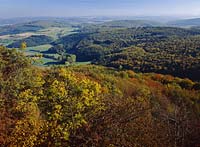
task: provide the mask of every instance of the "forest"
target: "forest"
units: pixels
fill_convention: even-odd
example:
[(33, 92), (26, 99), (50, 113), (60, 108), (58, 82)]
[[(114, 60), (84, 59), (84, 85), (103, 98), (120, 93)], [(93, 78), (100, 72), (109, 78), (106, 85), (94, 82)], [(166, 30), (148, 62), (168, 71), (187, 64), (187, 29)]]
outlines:
[[(125, 69), (132, 70), (139, 72), (154, 72), (164, 74), (169, 74), (180, 77), (185, 78), (189, 78), (193, 80), (199, 81), (200, 69), (200, 31), (197, 27), (191, 28), (161, 27), (146, 27), (126, 28), (120, 27), (114, 28), (106, 23), (103, 25), (94, 25), (86, 26), (79, 30), (79, 33), (68, 35), (60, 38), (52, 43), (53, 47), (48, 50), (49, 53), (56, 53), (61, 54), (66, 53), (75, 54), (77, 57), (77, 61), (91, 61), (95, 64), (118, 68), (121, 67)], [(127, 23), (124, 24), (127, 26)]]
[(51, 43), (53, 40), (54, 39), (48, 36), (42, 35), (33, 35), (31, 36), (21, 40), (16, 41), (11, 44), (10, 44), (6, 47), (11, 48), (20, 48), (20, 46), (22, 42), (26, 42), (27, 46), (28, 47), (32, 47), (36, 46), (45, 45)]
[[(132, 70), (127, 70), (124, 68), (114, 68), (97, 65), (67, 66), (59, 66), (44, 68), (32, 65), (34, 60), (26, 57), (23, 51), (12, 50), (2, 46), (0, 48), (0, 147), (7, 147), (20, 146), (25, 147), (53, 147), (60, 146), (83, 147), (93, 146), (98, 147), (120, 147), (124, 146), (128, 147), (155, 146), (162, 147), (175, 146), (199, 146), (200, 130), (200, 83), (196, 81), (165, 75), (153, 73), (137, 73)], [(143, 50), (138, 47), (133, 50)], [(118, 54), (124, 53), (121, 50)], [(133, 54), (139, 54), (133, 52), (130, 56)]]

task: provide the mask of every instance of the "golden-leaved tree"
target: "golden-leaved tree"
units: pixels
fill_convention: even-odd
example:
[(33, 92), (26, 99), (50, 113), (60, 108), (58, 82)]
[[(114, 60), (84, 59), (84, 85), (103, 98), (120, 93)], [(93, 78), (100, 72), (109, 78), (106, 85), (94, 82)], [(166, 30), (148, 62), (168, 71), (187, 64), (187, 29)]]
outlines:
[(96, 82), (92, 81), (87, 78), (79, 78), (65, 68), (54, 68), (50, 70), (43, 71), (34, 67), (30, 66), (31, 61), (25, 58), (22, 53), (14, 50), (8, 50), (1, 46), (0, 55), (0, 81), (0, 103), (1, 107), (0, 120), (1, 131), (0, 136), (0, 144), (3, 146), (20, 146), (24, 147), (39, 146), (68, 146), (69, 135), (82, 125), (87, 123), (87, 116), (97, 113), (104, 108), (101, 102), (101, 97), (102, 93), (101, 86)]

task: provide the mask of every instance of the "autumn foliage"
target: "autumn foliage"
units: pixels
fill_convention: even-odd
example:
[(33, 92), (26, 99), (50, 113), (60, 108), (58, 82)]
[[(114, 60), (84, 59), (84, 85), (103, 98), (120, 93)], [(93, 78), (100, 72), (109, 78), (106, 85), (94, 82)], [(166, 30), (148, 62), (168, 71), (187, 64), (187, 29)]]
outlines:
[(142, 74), (131, 71), (116, 70), (108, 68), (93, 65), (70, 67), (56, 67), (45, 69), (38, 68), (31, 65), (31, 61), (23, 56), (21, 52), (0, 47), (0, 146), (5, 147), (21, 146), (24, 147), (50, 147), (61, 146), (84, 147), (92, 146), (99, 147), (130, 147), (153, 146), (158, 147), (181, 146), (194, 146), (199, 144), (200, 132), (200, 120), (199, 116), (200, 112), (200, 92), (198, 88), (198, 82), (194, 82), (188, 79), (182, 79), (168, 76), (153, 74)]

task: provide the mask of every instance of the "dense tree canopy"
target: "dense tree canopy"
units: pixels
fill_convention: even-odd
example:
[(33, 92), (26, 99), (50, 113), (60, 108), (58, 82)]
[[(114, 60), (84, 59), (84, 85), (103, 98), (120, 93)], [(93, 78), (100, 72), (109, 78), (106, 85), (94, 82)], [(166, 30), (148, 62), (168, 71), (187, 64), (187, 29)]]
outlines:
[(59, 53), (64, 52), (75, 54), (77, 55), (77, 61), (93, 61), (94, 63), (118, 68), (120, 65), (127, 69), (131, 69), (136, 71), (145, 72), (155, 72), (165, 74), (171, 74), (177, 76), (190, 78), (194, 80), (200, 80), (198, 75), (200, 74), (199, 68), (200, 62), (200, 33), (199, 29), (194, 28), (188, 29), (165, 27), (122, 28), (112, 28), (104, 26), (90, 26), (82, 29), (79, 33), (70, 35), (62, 38), (53, 43), (54, 47), (49, 50), (49, 52), (55, 52)]
[(13, 43), (8, 45), (7, 47), (12, 48), (20, 48), (21, 43), (26, 42), (28, 48), (29, 47), (33, 47), (35, 46), (48, 44), (52, 42), (53, 40), (54, 39), (48, 36), (42, 35), (33, 35), (31, 36), (21, 40), (19, 40)]
[[(0, 47), (0, 142), (0, 146), (49, 147), (62, 146), (82, 147), (83, 146), (139, 146), (194, 146), (199, 144), (200, 103), (200, 87), (198, 82), (194, 82), (188, 79), (184, 79), (157, 74), (145, 74), (135, 73), (130, 70), (118, 70), (94, 65), (63, 67), (56, 67), (43, 69), (32, 66), (30, 60), (24, 57), (22, 53), (15, 50), (9, 50), (4, 47)], [(140, 47), (135, 50), (141, 50)]]

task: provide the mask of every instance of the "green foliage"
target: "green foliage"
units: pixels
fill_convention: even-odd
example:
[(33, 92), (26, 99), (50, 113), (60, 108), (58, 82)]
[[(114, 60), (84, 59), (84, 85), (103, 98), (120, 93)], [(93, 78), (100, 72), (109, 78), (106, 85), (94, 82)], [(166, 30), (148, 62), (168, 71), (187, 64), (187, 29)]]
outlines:
[(71, 55), (66, 55), (66, 62), (69, 62), (71, 64), (76, 62), (76, 55), (70, 54)]
[[(123, 69), (130, 69), (135, 71), (144, 72), (154, 72), (164, 74), (170, 74), (176, 76), (193, 79), (194, 80), (199, 80), (199, 76), (200, 72), (199, 70), (200, 58), (200, 42), (200, 31), (194, 28), (188, 29), (168, 27), (143, 27), (139, 28), (107, 27), (96, 25), (98, 26), (89, 26), (80, 30), (80, 33), (70, 35), (63, 37), (58, 40), (54, 42), (54, 46), (49, 51), (53, 52), (57, 52), (72, 53), (77, 55), (77, 61), (93, 61), (93, 63), (117, 68), (123, 65)], [(55, 46), (62, 44), (62, 50), (61, 50)]]
[(52, 38), (44, 35), (33, 35), (31, 36), (21, 40), (19, 40), (15, 42), (12, 42), (14, 43), (8, 45), (7, 47), (12, 48), (21, 48), (22, 46), (23, 43), (23, 47), (25, 42), (26, 42), (26, 47), (24, 48), (28, 47), (32, 47), (42, 45), (48, 44), (52, 42), (53, 40)]
[(102, 24), (102, 27), (119, 28), (131, 28), (146, 27), (150, 27), (154, 26), (154, 27), (158, 26), (162, 26), (162, 24), (157, 22), (145, 20), (115, 20), (117, 21), (112, 21), (106, 22)]
[(16, 34), (27, 32), (34, 32), (39, 30), (43, 28), (42, 26), (33, 25), (29, 24), (18, 24), (14, 25), (8, 25), (1, 27), (0, 31), (0, 35), (3, 35)]

